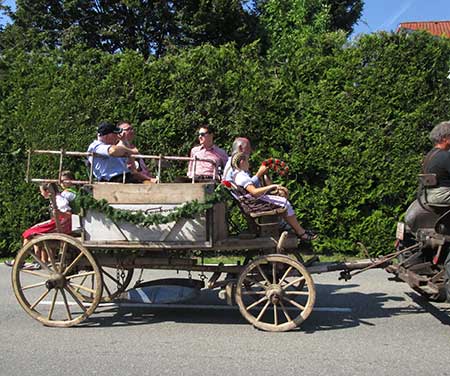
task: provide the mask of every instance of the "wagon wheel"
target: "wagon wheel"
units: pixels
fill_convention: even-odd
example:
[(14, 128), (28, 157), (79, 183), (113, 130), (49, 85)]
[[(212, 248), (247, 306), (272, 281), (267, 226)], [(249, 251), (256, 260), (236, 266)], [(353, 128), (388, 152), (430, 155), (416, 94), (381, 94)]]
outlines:
[[(103, 292), (100, 302), (111, 302), (128, 287), (133, 277), (134, 269), (124, 269), (117, 274), (118, 269), (113, 267), (100, 266), (100, 270), (102, 275), (103, 285)], [(85, 292), (82, 289), (78, 290), (84, 301), (89, 302), (93, 301), (94, 296), (91, 291)], [(84, 276), (84, 285), (92, 287), (95, 286), (95, 275)]]
[[(80, 323), (93, 313), (102, 296), (102, 278), (101, 271), (91, 253), (76, 240), (68, 235), (58, 234), (50, 234), (35, 238), (20, 250), (15, 260), (12, 272), (12, 282), (14, 293), (19, 303), (28, 314), (45, 325), (57, 327), (69, 327)], [(50, 261), (49, 263), (43, 263), (35, 254), (35, 248), (46, 252)], [(25, 263), (30, 260), (40, 264), (40, 270), (30, 270)], [(80, 291), (84, 294), (91, 294), (93, 300), (88, 304), (83, 301), (83, 296)]]
[(243, 316), (257, 328), (268, 331), (285, 331), (293, 329), (303, 322), (310, 314), (314, 305), (316, 293), (312, 277), (303, 265), (286, 255), (265, 255), (251, 262), (241, 273), (237, 283), (236, 292), (236, 301)]

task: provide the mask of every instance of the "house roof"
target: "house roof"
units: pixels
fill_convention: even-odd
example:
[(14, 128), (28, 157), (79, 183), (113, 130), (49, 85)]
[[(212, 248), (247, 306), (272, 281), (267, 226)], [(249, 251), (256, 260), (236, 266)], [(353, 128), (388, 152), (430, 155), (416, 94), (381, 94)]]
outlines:
[(432, 34), (438, 36), (445, 36), (450, 38), (450, 21), (427, 21), (425, 22), (404, 22), (400, 23), (397, 32), (401, 29), (412, 30), (423, 30), (427, 31)]

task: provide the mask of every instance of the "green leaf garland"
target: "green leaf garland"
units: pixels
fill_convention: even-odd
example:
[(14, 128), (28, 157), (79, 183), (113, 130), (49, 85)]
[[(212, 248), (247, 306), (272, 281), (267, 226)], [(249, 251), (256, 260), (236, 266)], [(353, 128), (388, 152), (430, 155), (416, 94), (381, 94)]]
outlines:
[(144, 211), (133, 211), (114, 208), (104, 199), (97, 200), (90, 194), (82, 190), (76, 199), (78, 206), (84, 210), (92, 209), (102, 213), (108, 218), (115, 222), (123, 221), (143, 227), (148, 227), (154, 225), (165, 224), (171, 222), (175, 222), (181, 219), (193, 219), (198, 215), (213, 207), (214, 204), (227, 200), (230, 196), (225, 191), (222, 185), (218, 185), (214, 192), (207, 196), (204, 203), (200, 203), (196, 200), (188, 202), (172, 210), (166, 215), (159, 213), (151, 213), (149, 214)]

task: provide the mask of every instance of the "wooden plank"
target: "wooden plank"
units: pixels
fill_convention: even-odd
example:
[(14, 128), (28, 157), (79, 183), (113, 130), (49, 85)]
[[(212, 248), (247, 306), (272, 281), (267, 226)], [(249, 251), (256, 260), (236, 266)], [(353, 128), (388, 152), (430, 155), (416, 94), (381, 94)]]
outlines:
[(228, 236), (228, 225), (226, 219), (226, 203), (216, 203), (213, 208), (213, 219), (214, 237), (214, 241), (218, 241), (226, 239)]
[(223, 241), (219, 241), (213, 245), (208, 242), (145, 242), (113, 241), (83, 241), (83, 246), (90, 249), (135, 249), (152, 251), (175, 250), (225, 250), (233, 251), (238, 250), (271, 249), (275, 250), (277, 243), (276, 239), (269, 237), (249, 239), (244, 239), (237, 237), (229, 237)]
[[(153, 225), (145, 227), (138, 226), (131, 223), (122, 221), (114, 222), (112, 221), (102, 213), (91, 209), (86, 211), (83, 219), (84, 239), (90, 241), (115, 241), (148, 242), (163, 241), (172, 242), (181, 241), (185, 242), (206, 241), (206, 220), (204, 216), (198, 216), (192, 219), (180, 219), (176, 222), (170, 222), (166, 224)], [(131, 209), (146, 211), (149, 207), (156, 206), (153, 204), (118, 204), (113, 207), (128, 207), (130, 211)], [(163, 208), (168, 206), (170, 207), (174, 205), (162, 205)]]
[(96, 200), (104, 199), (113, 204), (178, 204), (196, 200), (204, 203), (206, 194), (214, 192), (214, 184), (210, 183), (173, 183), (151, 184), (130, 184), (108, 183), (98, 183), (93, 185), (93, 195)]

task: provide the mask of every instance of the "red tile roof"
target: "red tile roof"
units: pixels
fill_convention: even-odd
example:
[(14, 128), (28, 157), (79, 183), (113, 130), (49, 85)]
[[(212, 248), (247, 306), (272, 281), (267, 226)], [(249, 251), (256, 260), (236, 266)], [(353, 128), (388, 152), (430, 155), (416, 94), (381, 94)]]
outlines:
[(441, 36), (443, 35), (450, 38), (450, 21), (429, 21), (425, 22), (406, 22), (400, 23), (397, 32), (401, 29), (414, 30), (423, 30), (427, 31), (432, 34), (437, 36)]

